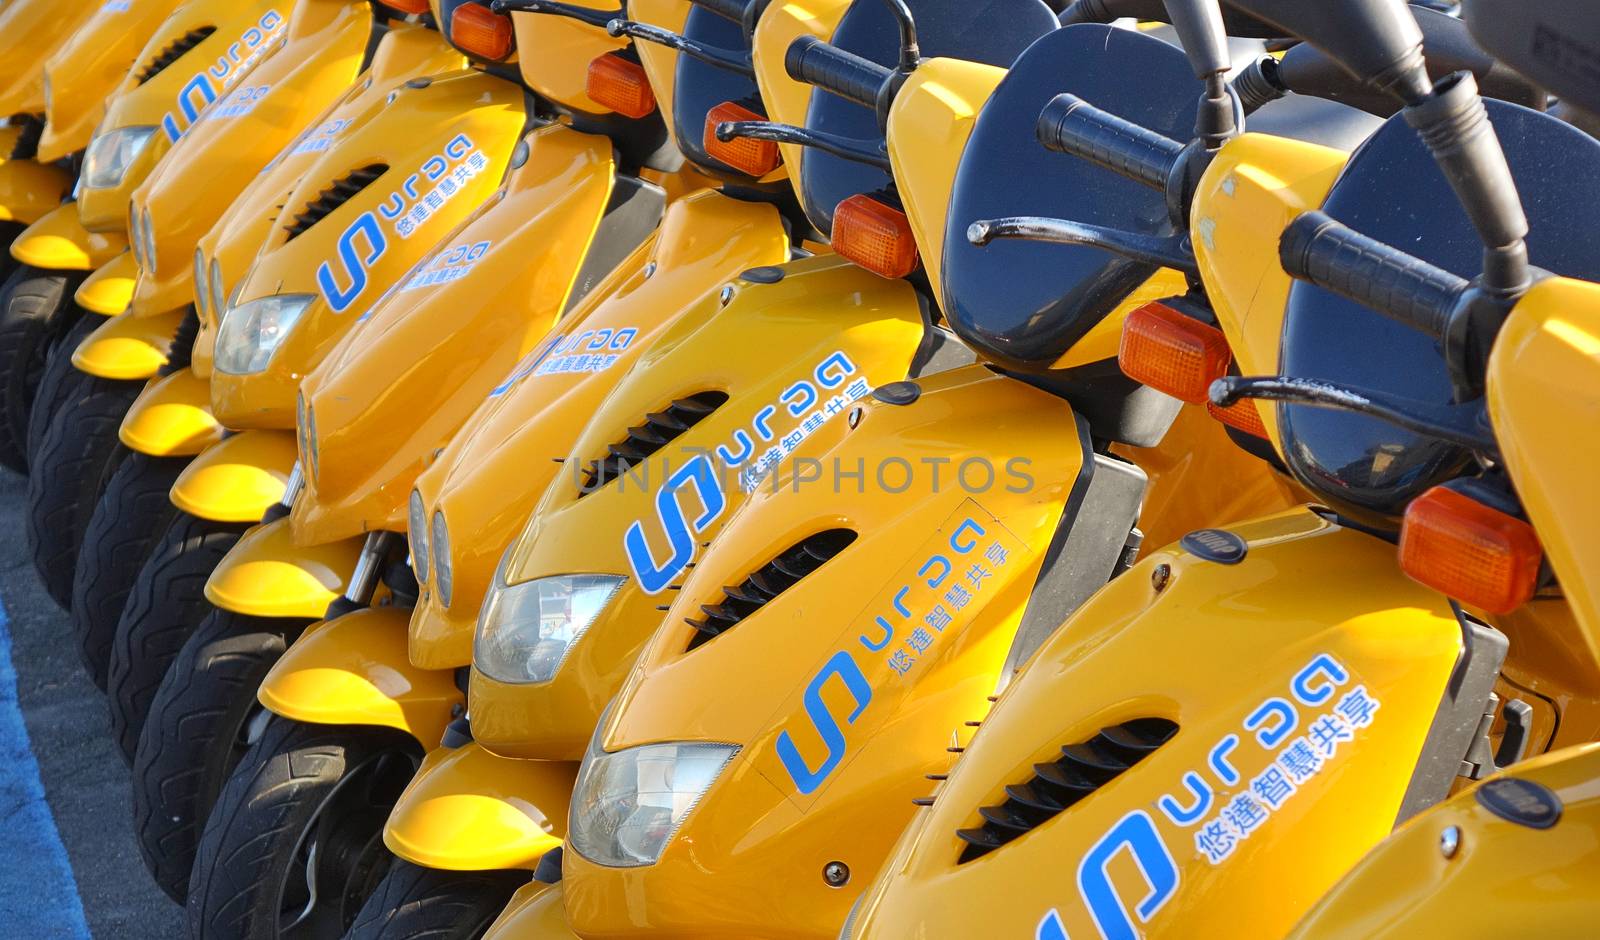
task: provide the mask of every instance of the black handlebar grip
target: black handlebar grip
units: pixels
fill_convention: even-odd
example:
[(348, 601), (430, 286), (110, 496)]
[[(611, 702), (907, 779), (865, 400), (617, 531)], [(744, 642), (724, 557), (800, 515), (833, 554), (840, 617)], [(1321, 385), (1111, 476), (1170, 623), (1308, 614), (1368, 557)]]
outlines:
[(890, 69), (826, 43), (812, 36), (802, 36), (794, 41), (787, 50), (785, 61), (786, 70), (791, 78), (813, 85), (869, 108), (875, 107), (880, 89), (893, 73)]
[(693, 5), (701, 7), (737, 23), (742, 22), (746, 8), (746, 0), (688, 0)]
[(1156, 189), (1163, 190), (1184, 149), (1181, 143), (1104, 111), (1071, 94), (1060, 94), (1050, 101), (1039, 116), (1036, 127), (1037, 138), (1048, 149), (1077, 156)]
[(1352, 230), (1318, 210), (1301, 214), (1285, 229), (1280, 240), (1280, 260), (1285, 271), (1295, 278), (1319, 286), (1370, 308), (1398, 322), (1441, 340), (1445, 338), (1451, 314), (1470, 284), (1466, 279)]

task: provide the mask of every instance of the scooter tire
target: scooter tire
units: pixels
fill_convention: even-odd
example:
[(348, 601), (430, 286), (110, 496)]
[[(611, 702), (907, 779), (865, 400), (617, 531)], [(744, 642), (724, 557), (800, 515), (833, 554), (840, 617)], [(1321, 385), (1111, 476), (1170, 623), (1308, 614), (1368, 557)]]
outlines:
[(134, 828), (143, 861), (160, 888), (179, 904), (184, 903), (202, 828), (230, 774), (263, 730), (265, 712), (255, 698), (258, 685), (307, 621), (250, 617), (218, 609), (201, 621), (179, 652), (154, 696), (135, 756), (132, 775)]
[(123, 757), (131, 767), (151, 704), (170, 666), (198, 624), (215, 609), (204, 596), (205, 585), (211, 574), (248, 528), (247, 524), (218, 522), (180, 512), (167, 529), (139, 572), (118, 620), (110, 653), (107, 696), (113, 737)]
[(423, 748), (410, 736), (389, 728), (308, 724), (274, 716), (228, 779), (204, 828), (188, 889), (187, 925), (192, 938), (276, 938), (293, 929), (310, 936), (343, 935), (384, 875), (393, 857), (383, 844), (382, 831), (390, 810), (420, 763)]
[(396, 860), (359, 914), (344, 940), (416, 940), (478, 940), (510, 901), (514, 893), (532, 879), (529, 871), (440, 871)]
[(55, 417), (67, 401), (79, 393), (79, 386), (93, 378), (75, 368), (71, 361), (73, 353), (104, 321), (100, 316), (84, 315), (80, 312), (49, 351), (42, 375), (37, 385), (26, 423), (26, 457), (30, 468)]
[(83, 278), (81, 274), (20, 266), (11, 271), (0, 289), (0, 464), (25, 475), (28, 471), (28, 428), (32, 406), (54, 346), (83, 313), (72, 301), (74, 291)]
[(118, 467), (131, 452), (117, 436), (122, 421), (143, 386), (143, 382), (110, 380), (84, 374), (74, 393), (53, 417), (37, 452), (32, 455), (28, 491), (28, 541), (34, 565), (50, 597), (65, 610), (70, 608), (78, 552), (94, 509)]
[(120, 464), (100, 498), (87, 525), (78, 554), (72, 586), (70, 613), (81, 659), (93, 682), (103, 691), (107, 689), (109, 661), (120, 617), (134, 584), (155, 545), (180, 511), (170, 502), (169, 491), (188, 462), (188, 457), (159, 457), (133, 452)]

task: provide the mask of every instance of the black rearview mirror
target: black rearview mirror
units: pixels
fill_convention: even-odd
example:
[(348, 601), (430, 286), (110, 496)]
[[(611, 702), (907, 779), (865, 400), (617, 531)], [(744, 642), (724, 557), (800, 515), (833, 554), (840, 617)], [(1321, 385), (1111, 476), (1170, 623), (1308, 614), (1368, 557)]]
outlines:
[(1427, 94), (1431, 86), (1425, 70), (1422, 49), (1424, 37), (1411, 11), (1402, 0), (1341, 0), (1335, 3), (1303, 0), (1225, 0), (1230, 5), (1320, 49), (1351, 74), (1399, 98), (1404, 103), (1416, 102)]

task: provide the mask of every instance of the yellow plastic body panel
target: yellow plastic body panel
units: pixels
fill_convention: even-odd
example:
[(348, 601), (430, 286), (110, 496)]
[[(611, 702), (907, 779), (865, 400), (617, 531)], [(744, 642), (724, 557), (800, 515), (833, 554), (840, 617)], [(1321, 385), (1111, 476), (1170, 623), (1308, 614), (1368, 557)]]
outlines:
[(958, 167), (979, 112), (1007, 73), (1003, 68), (955, 59), (933, 58), (919, 66), (897, 96), (890, 110), (887, 138), (895, 182), (914, 232), (931, 284), (942, 285), (942, 264), (948, 209)]
[[(229, 94), (269, 55), (279, 48), (293, 18), (307, 14), (329, 0), (193, 0), (179, 6), (156, 30), (139, 53), (135, 65), (113, 91), (96, 135), (133, 127), (156, 128), (148, 143), (130, 164), (118, 185), (100, 188), (81, 185), (77, 204), (84, 226), (91, 231), (126, 232), (130, 195), (142, 184), (170, 150), (194, 124), (204, 106)], [(215, 30), (164, 69), (140, 83), (143, 68), (192, 31), (208, 28)]]
[(473, 742), (457, 748), (432, 749), (393, 809), (384, 829), (384, 843), (400, 858), (432, 869), (476, 871), (535, 868), (544, 854), (560, 845), (566, 829), (568, 805), (578, 764), (570, 762), (515, 760), (496, 756)]
[[(1432, 936), (1583, 937), (1592, 932), (1600, 907), (1600, 745), (1588, 744), (1519, 763), (1407, 822), (1351, 871), (1288, 936), (1294, 940), (1358, 937), (1386, 940)], [(1490, 810), (1478, 797), (1487, 789), (1521, 800), (1520, 807), (1536, 812), (1559, 802), (1559, 819), (1546, 829), (1513, 821)], [(1454, 830), (1457, 848), (1448, 855), (1440, 848), (1446, 831)]]
[(75, 31), (93, 15), (100, 3), (63, 4), (56, 0), (10, 0), (0, 10), (0, 60), (7, 64), (0, 84), (0, 114), (39, 114), (45, 111), (44, 80), (46, 61)]
[[(1110, 583), (1065, 622), (1002, 694), (942, 784), (925, 784), (935, 801), (907, 827), (883, 876), (865, 896), (851, 937), (915, 936), (925, 932), (1042, 937), (1111, 935), (1281, 937), (1349, 868), (1390, 833), (1461, 648), (1461, 629), (1447, 601), (1399, 573), (1391, 544), (1300, 510), (1227, 527), (1248, 546), (1245, 558), (1232, 566), (1208, 561), (1172, 547), (1160, 550)], [(1030, 781), (1036, 763), (1060, 758), (1062, 746), (1092, 740), (1103, 727), (1142, 718), (1166, 718), (1180, 727), (1172, 738), (1086, 798), (995, 850), (963, 863), (958, 829), (982, 826), (978, 809), (1005, 801), (1005, 787)], [(1257, 797), (1254, 783), (1274, 765), (1294, 789)], [(1255, 800), (1243, 831), (1223, 809)], [(1311, 749), (1314, 765), (1282, 757), (1301, 743)], [(978, 898), (1006, 898), (1004, 904), (974, 904)]]
[(61, 270), (93, 271), (107, 264), (128, 250), (127, 240), (121, 233), (91, 232), (82, 226), (76, 202), (67, 202), (56, 206), (22, 232), (11, 246), (12, 257), (24, 264), (46, 269)]
[(412, 624), (409, 651), (413, 662), (433, 668), (453, 668), (470, 664), (473, 632), (480, 603), (501, 557), (561, 468), (552, 458), (571, 453), (575, 440), (623, 374), (686, 312), (696, 311), (742, 271), (787, 260), (789, 242), (777, 212), (769, 206), (735, 200), (712, 191), (702, 191), (669, 205), (659, 231), (594, 289), (561, 324), (562, 335), (573, 338), (637, 332), (611, 365), (599, 372), (536, 372), (535, 360), (527, 360), (493, 391), (417, 483), (428, 517), (443, 511), (452, 534), (454, 603), (447, 608), (425, 582)]
[(1591, 458), (1600, 459), (1600, 397), (1596, 393), (1600, 364), (1600, 285), (1554, 277), (1536, 284), (1513, 310), (1499, 334), (1489, 362), (1486, 396), (1492, 423), (1514, 484), (1582, 629), (1589, 659), (1600, 664), (1600, 537), (1591, 523), (1600, 516), (1600, 496), (1582, 468)]
[(115, 316), (125, 312), (132, 297), (135, 281), (138, 275), (137, 265), (130, 252), (125, 251), (97, 269), (81, 283), (73, 297), (79, 306), (91, 312), (105, 316)]
[(31, 225), (58, 207), (72, 187), (72, 176), (64, 169), (35, 160), (10, 158), (21, 132), (21, 127), (0, 128), (0, 221), (13, 221)]
[[(1195, 253), (1207, 294), (1243, 375), (1277, 375), (1281, 329), (1291, 281), (1278, 262), (1278, 243), (1283, 230), (1299, 214), (1319, 207), (1348, 158), (1344, 151), (1280, 137), (1247, 133), (1226, 143), (1200, 180), (1190, 215)], [(1281, 449), (1274, 407), (1262, 407), (1259, 412), (1274, 447)]]
[(105, 321), (79, 345), (72, 355), (72, 364), (80, 371), (103, 378), (119, 380), (144, 380), (155, 376), (166, 363), (173, 337), (186, 312), (180, 309), (153, 316), (135, 316), (130, 313), (119, 314)]
[(374, 9), (364, 0), (301, 0), (282, 39), (283, 45), (251, 72), (247, 83), (222, 96), (174, 147), (172, 152), (132, 194), (130, 213), (148, 214), (156, 246), (155, 259), (141, 258), (141, 275), (133, 300), (135, 312), (164, 310), (187, 305), (194, 297), (194, 253), (200, 238), (217, 222), (234, 199), (307, 125), (326, 111), (356, 80), (373, 26)]
[[(625, 48), (630, 42), (624, 38), (611, 36), (601, 29), (574, 19), (537, 14), (515, 13), (512, 17), (522, 81), (540, 95), (575, 110), (593, 114), (612, 114), (612, 110), (590, 99), (586, 90), (590, 62), (612, 51)], [(587, 9), (611, 11), (619, 8), (610, 0), (575, 0), (571, 5)]]
[(133, 451), (159, 457), (195, 456), (222, 441), (224, 430), (209, 411), (209, 383), (185, 367), (151, 382), (135, 401), (119, 427), (119, 439)]
[(552, 124), (530, 133), (528, 162), (510, 173), (502, 194), (488, 202), (477, 217), (442, 242), (440, 250), (406, 284), (375, 306), (360, 330), (351, 331), (301, 387), (319, 430), (318, 471), (294, 509), (296, 539), (314, 543), (376, 529), (405, 530), (407, 498), (416, 478), (439, 448), (445, 445), (494, 386), (535, 346), (543, 347), (567, 303), (616, 181), (612, 140)]
[(264, 678), (256, 695), (263, 706), (277, 715), (309, 724), (389, 727), (412, 735), (425, 749), (436, 745), (452, 717), (464, 707), (464, 697), (449, 672), (417, 669), (406, 660), (405, 635), (410, 609), (387, 606), (365, 608), (313, 626), (294, 642)]
[[(656, 99), (658, 110), (670, 134), (677, 133), (673, 107), (675, 99), (677, 52), (664, 46), (648, 42), (635, 43), (634, 48), (646, 73)], [(646, 23), (682, 35), (692, 5), (682, 0), (632, 0), (625, 9), (629, 19)], [(687, 133), (700, 133), (693, 129), (688, 129)]]
[[(608, 752), (661, 740), (735, 743), (740, 749), (667, 844), (656, 865), (625, 869), (595, 865), (570, 844), (563, 860), (568, 922), (581, 935), (738, 936), (826, 937), (837, 932), (854, 897), (825, 884), (820, 872), (831, 861), (843, 861), (863, 885), (873, 877), (929, 785), (922, 774), (943, 770), (952, 734), (967, 718), (981, 715), (1088, 453), (1069, 405), (1031, 386), (971, 365), (917, 381), (922, 395), (908, 406), (863, 401), (859, 421), (828, 423), (795, 452), (826, 467), (809, 485), (802, 461), (788, 464), (716, 538), (682, 586), (618, 698), (599, 740)], [(842, 526), (858, 534), (851, 545), (751, 616), (697, 647), (685, 619), (809, 535)], [(811, 727), (806, 700), (825, 687), (841, 736), (832, 745)], [(867, 468), (864, 486), (836, 473), (833, 466)], [(947, 473), (936, 479), (929, 461), (948, 457)], [(892, 469), (901, 460), (916, 472)]]
[[(652, 579), (693, 562), (696, 545), (711, 540), (748, 497), (740, 476), (787, 436), (805, 437), (802, 424), (814, 414), (843, 423), (848, 402), (877, 386), (905, 378), (923, 333), (919, 304), (909, 284), (882, 279), (832, 255), (786, 263), (782, 280), (767, 285), (737, 281), (728, 304), (712, 297), (671, 325), (594, 413), (507, 558), (507, 584), (576, 571), (630, 575), (602, 612), (568, 650), (562, 667), (550, 681), (536, 685), (505, 685), (474, 669), (469, 687), (474, 734), (479, 743), (505, 755), (567, 760), (581, 756), (598, 717), (660, 619), (661, 591), (631, 566), (624, 539), (635, 525), (648, 546)], [(584, 468), (603, 457), (648, 415), (702, 391), (722, 391), (729, 400), (615, 481), (584, 496), (580, 491)], [(683, 472), (697, 453), (724, 485), (720, 511), (699, 519), (685, 555), (661, 545), (678, 534), (658, 519), (658, 494), (671, 474)]]
[[(770, 4), (760, 17), (753, 37), (752, 56), (763, 104), (771, 121), (804, 127), (814, 86), (791, 79), (783, 65), (787, 49), (798, 38), (808, 35), (825, 40), (829, 39), (850, 5), (849, 0), (779, 0)], [(806, 148), (791, 144), (780, 144), (783, 161), (793, 179), (797, 179)]]
[(46, 122), (37, 149), (38, 160), (48, 164), (85, 148), (105, 113), (108, 97), (126, 76), (149, 37), (182, 0), (128, 0), (122, 3), (102, 2), (89, 17), (46, 61), (43, 71), (51, 89), (44, 108)]
[[(311, 294), (315, 298), (262, 372), (242, 377), (212, 369), (212, 405), (220, 420), (229, 427), (284, 428), (293, 426), (300, 378), (316, 367), (381, 294), (403, 276), (497, 189), (525, 124), (524, 91), (518, 85), (481, 72), (463, 71), (436, 77), (424, 87), (402, 86), (392, 92), (395, 101), (365, 123), (349, 131), (310, 167), (284, 203), (289, 216), (320, 198), (325, 189), (357, 167), (382, 163), (391, 169), (293, 240), (284, 226), (273, 226), (238, 293), (238, 304), (277, 294)], [(432, 210), (424, 199), (448, 183), (454, 194)]]
[(293, 435), (285, 432), (246, 431), (228, 436), (220, 443), (203, 452), (186, 466), (170, 491), (170, 499), (177, 508), (192, 515), (221, 522), (256, 522), (268, 508), (282, 499), (289, 475), (297, 457)]
[(566, 924), (563, 893), (559, 883), (553, 885), (532, 881), (515, 891), (510, 901), (484, 935), (484, 940), (529, 940), (534, 937), (543, 940), (576, 940), (577, 935)]
[(289, 520), (281, 519), (255, 527), (246, 533), (211, 573), (204, 590), (208, 601), (220, 608), (249, 616), (320, 619), (331, 602), (343, 594), (363, 544), (362, 538), (309, 547), (295, 547), (289, 529)]

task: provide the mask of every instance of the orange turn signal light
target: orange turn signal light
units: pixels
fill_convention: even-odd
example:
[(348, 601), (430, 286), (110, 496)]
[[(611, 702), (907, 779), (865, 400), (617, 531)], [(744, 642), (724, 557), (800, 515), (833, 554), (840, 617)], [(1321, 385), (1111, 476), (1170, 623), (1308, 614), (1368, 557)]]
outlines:
[(1232, 356), (1226, 337), (1219, 329), (1191, 318), (1162, 303), (1151, 302), (1133, 311), (1125, 318), (1118, 354), (1120, 368), (1130, 378), (1191, 404), (1205, 404), (1208, 400), (1208, 391), (1212, 382), (1226, 375)]
[(1247, 399), (1241, 399), (1228, 406), (1222, 407), (1207, 401), (1206, 408), (1211, 416), (1222, 423), (1243, 432), (1266, 440), (1268, 436), (1257, 402)]
[(868, 195), (858, 194), (839, 202), (834, 214), (831, 239), (834, 252), (855, 264), (882, 277), (896, 279), (905, 277), (916, 271), (919, 265), (919, 254), (912, 227), (905, 213)]
[(1437, 485), (1412, 501), (1406, 510), (1399, 545), (1400, 566), (1405, 573), (1421, 583), (1459, 601), (1496, 614), (1509, 613), (1530, 599), (1535, 593), (1543, 552), (1532, 525), (1453, 489)]
[(704, 128), (703, 145), (710, 156), (749, 176), (759, 178), (775, 170), (782, 162), (777, 142), (738, 137), (730, 141), (719, 140), (716, 135), (717, 125), (726, 122), (766, 121), (765, 117), (730, 100), (709, 109)]
[(509, 55), (513, 47), (513, 25), (510, 17), (493, 13), (486, 7), (473, 4), (463, 4), (455, 9), (451, 19), (450, 36), (452, 44), (473, 55), (490, 60), (501, 60)]
[(616, 53), (609, 53), (598, 57), (591, 62), (587, 73), (586, 92), (591, 100), (627, 118), (642, 119), (656, 110), (656, 99), (643, 66)]
[(405, 14), (417, 15), (430, 13), (430, 5), (428, 0), (382, 0), (383, 5)]

